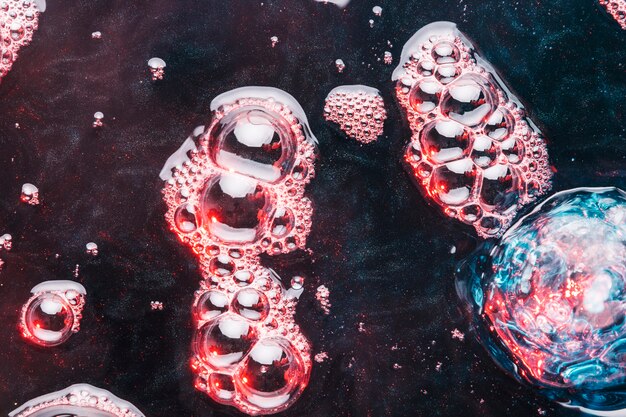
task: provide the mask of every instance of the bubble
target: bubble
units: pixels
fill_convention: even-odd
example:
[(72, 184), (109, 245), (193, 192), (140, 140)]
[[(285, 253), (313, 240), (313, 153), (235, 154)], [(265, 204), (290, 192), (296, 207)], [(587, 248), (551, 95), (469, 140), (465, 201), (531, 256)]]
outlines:
[(215, 239), (225, 242), (249, 243), (258, 240), (261, 232), (267, 222), (267, 214), (270, 204), (270, 198), (262, 185), (256, 181), (240, 175), (231, 173), (220, 176), (214, 181), (208, 183), (203, 193), (201, 203), (201, 211), (205, 226), (209, 232)]
[(517, 98), (513, 96), (489, 63), (479, 56), (467, 37), (451, 22), (435, 22), (420, 29), (404, 46), (399, 66), (395, 69), (392, 78), (396, 83), (395, 91), (399, 102), (405, 112), (412, 134), (403, 158), (409, 172), (426, 198), (434, 200), (444, 213), (473, 226), (481, 237), (487, 238), (501, 235), (513, 220), (518, 210), (550, 190), (552, 176), (545, 141), (533, 122), (529, 120)]
[(164, 77), (166, 64), (163, 59), (157, 57), (153, 57), (147, 62), (151, 75), (153, 81), (162, 80)]
[(91, 35), (92, 39), (101, 39), (102, 37), (102, 33), (99, 31), (95, 31), (94, 33), (93, 31)]
[(200, 320), (210, 320), (228, 311), (229, 303), (229, 299), (227, 295), (221, 292), (212, 290), (204, 293), (199, 300), (196, 307), (197, 317)]
[(438, 199), (443, 203), (450, 206), (458, 206), (466, 202), (470, 197), (470, 193), (474, 185), (475, 169), (470, 159), (465, 159), (458, 161), (452, 162), (435, 169), (433, 175), (434, 191)]
[[(509, 229), (497, 245), (487, 244), (460, 267), (458, 274), (460, 295), (465, 299), (474, 315), (474, 325), (496, 361), (520, 380), (537, 387), (552, 398), (562, 400), (566, 398), (575, 403), (602, 412), (626, 409), (626, 401), (603, 404), (604, 396), (621, 391), (626, 378), (626, 366), (623, 360), (626, 330), (624, 307), (626, 303), (626, 228), (626, 193), (616, 188), (582, 188), (556, 193)], [(582, 403), (582, 392), (588, 401)]]
[(22, 185), (21, 194), (21, 201), (26, 203), (30, 205), (39, 205), (39, 189), (34, 185), (30, 183), (26, 183)]
[(99, 252), (98, 249), (98, 245), (94, 242), (90, 242), (85, 245), (86, 252), (87, 254), (95, 257), (96, 256), (97, 256)]
[(450, 85), (442, 97), (441, 109), (444, 116), (470, 127), (476, 126), (486, 120), (491, 114), (494, 109), (494, 99), (491, 93), (489, 82), (484, 78), (474, 75), (467, 75), (459, 78)]
[(286, 340), (280, 339), (264, 339), (257, 342), (244, 364), (240, 369), (237, 377), (242, 395), (247, 401), (263, 410), (271, 410), (284, 405), (294, 399), (295, 394), (303, 388), (296, 382), (301, 379), (304, 371), (294, 354), (294, 350)]
[(209, 263), (209, 272), (214, 275), (220, 277), (226, 277), (232, 275), (235, 269), (235, 263), (230, 260), (227, 255), (221, 255), (211, 259)]
[(234, 398), (235, 394), (235, 389), (232, 377), (230, 375), (218, 373), (212, 373), (209, 378), (209, 392), (213, 398), (220, 402), (228, 402)]
[(460, 57), (460, 53), (458, 48), (453, 42), (443, 41), (438, 43), (434, 46), (432, 50), (432, 54), (433, 58), (437, 64), (446, 64), (455, 63), (459, 61)]
[(283, 179), (290, 169), (293, 163), (294, 147), (292, 136), (289, 132), (288, 122), (280, 115), (258, 106), (250, 106), (231, 112), (219, 121), (209, 133), (211, 156), (216, 165), (230, 172), (234, 172), (268, 182), (275, 182)]
[(335, 61), (335, 65), (337, 69), (338, 73), (342, 73), (346, 67), (346, 66), (343, 60), (342, 59), (338, 59)]
[(372, 12), (377, 16), (381, 16), (383, 11), (382, 7), (381, 7), (377, 5), (372, 8)]
[(299, 290), (303, 288), (304, 284), (304, 277), (300, 276), (294, 276), (291, 281), (291, 287), (295, 290)]
[(279, 208), (275, 211), (271, 226), (271, 232), (274, 236), (279, 237), (283, 237), (288, 235), (291, 231), (295, 222), (293, 214), (288, 208)]
[(252, 272), (248, 271), (237, 271), (234, 275), (235, 282), (240, 286), (245, 286), (249, 285), (253, 282), (254, 278), (254, 274)]
[(95, 113), (94, 114), (94, 120), (92, 124), (92, 125), (94, 128), (98, 128), (103, 126), (103, 122), (104, 114), (101, 112), (97, 112)]
[(271, 43), (271, 47), (274, 48), (277, 44), (279, 41), (278, 37), (276, 36), (272, 36), (270, 39)]
[(414, 109), (420, 113), (428, 113), (434, 110), (439, 105), (439, 99), (442, 88), (440, 84), (431, 80), (425, 79), (415, 85), (411, 91), (409, 99), (412, 107)]
[(426, 125), (420, 135), (421, 148), (431, 161), (438, 163), (452, 161), (463, 158), (469, 154), (470, 135), (468, 130), (458, 123), (453, 121), (433, 121)]
[(256, 332), (248, 321), (242, 318), (232, 314), (226, 314), (212, 321), (210, 321), (200, 329), (195, 344), (195, 348), (204, 362), (217, 369), (224, 369), (236, 364), (243, 359), (245, 355), (249, 352), (253, 344), (256, 340)]
[(196, 209), (193, 205), (189, 204), (183, 204), (176, 211), (174, 220), (177, 229), (182, 233), (190, 233), (196, 231), (198, 227), (197, 219), (196, 214)]
[(340, 129), (350, 137), (362, 143), (369, 143), (375, 141), (383, 132), (384, 125), (387, 115), (384, 103), (379, 91), (371, 87), (360, 85), (344, 85), (331, 90), (325, 101), (324, 116), (326, 120), (338, 125)]
[(267, 297), (259, 291), (251, 288), (247, 288), (240, 291), (236, 294), (233, 305), (233, 310), (241, 316), (253, 321), (261, 321), (267, 317), (269, 309), (269, 303)]
[(31, 291), (33, 295), (22, 308), (20, 327), (24, 338), (38, 345), (45, 347), (54, 347), (66, 342), (72, 334), (78, 331), (86, 292), (81, 285), (71, 281), (48, 281), (34, 287)]
[(87, 384), (76, 384), (62, 390), (46, 394), (28, 401), (10, 413), (10, 417), (74, 417), (78, 416), (85, 417), (145, 417), (138, 409), (130, 403), (117, 397), (110, 392)]

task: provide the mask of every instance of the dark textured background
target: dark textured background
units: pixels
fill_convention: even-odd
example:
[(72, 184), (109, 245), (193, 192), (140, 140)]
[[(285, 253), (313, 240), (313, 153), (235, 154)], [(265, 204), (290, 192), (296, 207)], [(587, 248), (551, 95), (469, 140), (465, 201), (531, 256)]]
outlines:
[[(268, 261), (286, 278), (297, 272), (306, 275), (306, 292), (299, 305), (298, 320), (317, 352), (327, 351), (330, 359), (314, 366), (308, 390), (284, 416), (490, 416), (575, 415), (547, 401), (502, 373), (472, 336), (459, 309), (452, 276), (455, 264), (477, 245), (472, 229), (444, 217), (424, 200), (401, 168), (400, 157), (409, 132), (392, 97), (391, 68), (378, 61), (390, 40), (396, 61), (404, 42), (420, 27), (434, 20), (455, 20), (525, 103), (549, 140), (550, 159), (556, 170), (554, 189), (607, 185), (626, 187), (625, 98), (626, 33), (592, 0), (457, 1), (425, 0), (354, 1), (344, 10), (306, 0), (265, 1), (235, 0), (102, 0), (72, 1), (50, 0), (33, 41), (0, 86), (0, 233), (12, 232), (15, 242), (0, 276), (0, 415), (36, 396), (82, 381), (102, 387), (134, 403), (149, 417), (239, 416), (236, 410), (216, 405), (194, 390), (188, 361), (191, 332), (190, 303), (199, 278), (194, 256), (166, 230), (158, 173), (164, 162), (196, 125), (207, 123), (210, 99), (231, 88), (253, 84), (274, 86), (288, 91), (301, 103), (321, 144), (317, 177), (308, 189), (316, 208), (309, 244), (314, 257), (298, 254)], [(81, 331), (62, 347), (44, 350), (25, 344), (16, 330), (18, 312), (33, 285), (46, 279), (71, 279), (75, 264), (80, 264), (80, 279), (90, 294)], [(382, 90), (389, 112), (385, 134), (376, 144), (361, 146), (340, 135), (321, 118), (324, 95), (334, 86), (355, 83), (369, 84)], [(27, 181), (39, 186), (43, 203), (37, 208), (19, 204), (20, 186)], [(154, 55), (167, 61), (166, 79), (153, 85), (147, 76), (146, 61)], [(324, 317), (314, 299), (315, 288), (323, 283), (331, 289), (332, 314)], [(101, 256), (89, 259), (83, 245), (92, 240), (100, 244)], [(97, 131), (91, 127), (95, 110), (105, 113), (105, 126)], [(149, 300), (163, 300), (165, 311), (150, 312)], [(342, 58), (348, 66), (343, 74), (336, 74), (334, 59)], [(464, 342), (450, 337), (454, 327), (467, 334)], [(383, 6), (383, 17), (374, 17), (371, 9), (376, 4)], [(102, 40), (91, 40), (91, 31), (102, 30)], [(272, 34), (281, 40), (274, 50), (269, 45)]]

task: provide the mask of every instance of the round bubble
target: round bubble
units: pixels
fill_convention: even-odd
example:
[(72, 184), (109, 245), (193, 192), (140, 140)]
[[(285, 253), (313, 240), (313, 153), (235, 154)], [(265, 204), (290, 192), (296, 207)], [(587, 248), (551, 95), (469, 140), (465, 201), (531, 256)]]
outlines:
[(71, 307), (65, 299), (53, 293), (42, 293), (33, 300), (28, 306), (26, 311), (25, 322), (28, 330), (34, 337), (33, 341), (42, 346), (55, 346), (63, 343), (71, 336), (74, 317)]
[(250, 350), (256, 339), (256, 333), (250, 322), (243, 318), (232, 314), (225, 314), (212, 321), (207, 322), (198, 332), (195, 342), (195, 351), (204, 362), (216, 369), (222, 369), (227, 368), (240, 362)]
[(570, 189), (554, 195), (509, 229), (498, 244), (488, 243), (459, 268), (457, 286), (460, 294), (468, 303), (473, 314), (473, 323), (489, 351), (499, 364), (519, 379), (542, 388), (550, 397), (595, 410), (626, 409), (626, 400), (614, 401), (626, 380), (626, 229), (626, 193), (616, 188)]

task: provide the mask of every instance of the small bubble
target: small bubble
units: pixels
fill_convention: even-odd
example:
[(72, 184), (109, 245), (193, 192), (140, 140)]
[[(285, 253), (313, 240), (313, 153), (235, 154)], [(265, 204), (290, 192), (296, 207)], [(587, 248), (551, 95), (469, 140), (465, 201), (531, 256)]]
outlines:
[(337, 59), (335, 62), (335, 63), (338, 73), (342, 73), (346, 67), (346, 66), (343, 60), (341, 59)]
[(279, 41), (278, 37), (276, 36), (272, 36), (270, 39), (271, 43), (271, 47), (274, 48)]
[(382, 7), (378, 6), (374, 6), (372, 10), (375, 15), (377, 16), (381, 16), (383, 10)]
[(22, 185), (21, 196), (21, 201), (31, 205), (39, 205), (39, 192), (38, 188), (34, 185), (30, 183), (26, 183)]
[(304, 282), (304, 277), (300, 276), (294, 276), (291, 281), (291, 287), (295, 290), (299, 290), (303, 288)]
[(162, 311), (164, 308), (163, 302), (157, 301), (151, 301), (150, 304), (152, 312), (157, 310)]
[(99, 31), (96, 31), (91, 34), (92, 39), (101, 39), (102, 35), (103, 34)]
[(97, 244), (93, 242), (90, 242), (86, 244), (86, 253), (94, 257), (98, 255), (98, 248)]
[(103, 113), (98, 111), (99, 112), (94, 113), (94, 117), (93, 126), (95, 128), (102, 127), (103, 125), (103, 121), (104, 115)]
[(148, 62), (148, 66), (152, 75), (152, 81), (162, 80), (164, 76), (164, 71), (166, 64), (163, 59), (156, 57), (152, 57)]

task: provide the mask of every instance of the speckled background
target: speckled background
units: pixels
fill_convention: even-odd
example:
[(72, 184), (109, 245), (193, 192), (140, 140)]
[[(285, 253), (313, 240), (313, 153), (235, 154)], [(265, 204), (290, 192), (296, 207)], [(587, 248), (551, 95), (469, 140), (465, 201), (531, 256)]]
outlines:
[[(11, 73), (0, 84), (0, 233), (14, 234), (14, 251), (1, 255), (7, 264), (0, 274), (0, 415), (34, 397), (79, 382), (94, 384), (136, 404), (148, 417), (240, 416), (236, 410), (215, 404), (194, 390), (188, 362), (191, 334), (190, 304), (199, 279), (194, 256), (166, 228), (158, 174), (163, 163), (197, 125), (207, 123), (211, 98), (229, 89), (253, 84), (274, 86), (288, 91), (303, 105), (320, 144), (318, 175), (308, 189), (316, 208), (309, 245), (314, 255), (299, 253), (267, 260), (284, 278), (303, 273), (307, 279), (297, 318), (317, 352), (326, 351), (330, 359), (314, 366), (308, 389), (285, 416), (399, 416), (567, 416), (577, 414), (552, 404), (502, 373), (468, 331), (454, 288), (454, 266), (477, 245), (474, 230), (448, 219), (425, 201), (401, 167), (400, 158), (409, 133), (392, 95), (391, 70), (378, 59), (389, 49), (397, 60), (404, 42), (420, 27), (435, 20), (455, 20), (525, 103), (548, 139), (556, 191), (577, 186), (626, 185), (626, 101), (626, 33), (592, 0), (457, 1), (435, 0), (354, 0), (345, 10), (307, 0), (270, 1), (232, 0), (108, 0), (70, 1), (50, 0), (32, 44), (23, 50)], [(18, 313), (32, 286), (44, 280), (71, 278), (76, 264), (89, 294), (81, 331), (61, 347), (44, 350), (23, 343), (16, 329)], [(384, 138), (364, 147), (343, 137), (321, 117), (324, 97), (335, 85), (363, 83), (381, 89), (389, 111)], [(43, 203), (35, 208), (19, 203), (20, 186), (26, 181), (38, 185)], [(148, 80), (146, 61), (154, 55), (167, 61), (166, 79), (155, 84)], [(324, 316), (314, 298), (315, 288), (322, 283), (331, 289), (332, 314)], [(83, 252), (88, 241), (98, 242), (101, 256), (92, 259)], [(105, 112), (105, 126), (97, 131), (91, 127), (95, 110)], [(340, 75), (333, 67), (335, 58), (343, 58), (348, 68)], [(164, 301), (165, 311), (150, 312), (150, 300)], [(455, 327), (466, 335), (463, 341), (451, 337)], [(372, 6), (383, 6), (383, 16), (374, 17)], [(272, 50), (269, 37), (279, 36), (279, 44)], [(102, 31), (102, 40), (90, 39), (95, 30)]]

